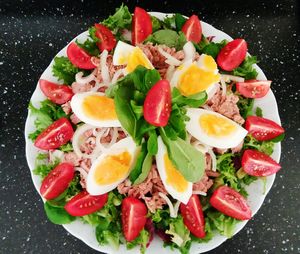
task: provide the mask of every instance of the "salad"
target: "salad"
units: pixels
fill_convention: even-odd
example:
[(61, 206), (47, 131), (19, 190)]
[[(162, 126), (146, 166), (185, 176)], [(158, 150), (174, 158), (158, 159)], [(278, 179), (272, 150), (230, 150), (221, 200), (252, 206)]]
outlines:
[(176, 248), (182, 253), (188, 253), (193, 242), (208, 242), (218, 233), (230, 238), (238, 222), (251, 219), (252, 213), (247, 198), (246, 186), (259, 179), (266, 182), (266, 177), (279, 171), (281, 166), (270, 157), (275, 143), (284, 139), (284, 129), (273, 121), (263, 117), (263, 111), (259, 108), (253, 109), (254, 100), (265, 96), (270, 90), (271, 80), (256, 80), (258, 74), (253, 66), (257, 61), (257, 57), (247, 54), (248, 46), (244, 39), (216, 42), (212, 36), (203, 36), (200, 18), (194, 14), (188, 18), (177, 13), (160, 20), (137, 6), (132, 15), (123, 4), (113, 15), (89, 28), (89, 38), (84, 41), (75, 40), (68, 45), (66, 56), (55, 57), (51, 70), (59, 82), (41, 79), (38, 86), (46, 97), (37, 108), (30, 102), (29, 107), (36, 129), (28, 136), (39, 150), (34, 173), (41, 177), (40, 193), (45, 200), (44, 206), (45, 212), (50, 221), (56, 224), (67, 224), (79, 219), (95, 228), (95, 236), (100, 245), (109, 245), (117, 249), (123, 243), (129, 249), (139, 246), (141, 253), (145, 253), (155, 234), (161, 238), (165, 247)]

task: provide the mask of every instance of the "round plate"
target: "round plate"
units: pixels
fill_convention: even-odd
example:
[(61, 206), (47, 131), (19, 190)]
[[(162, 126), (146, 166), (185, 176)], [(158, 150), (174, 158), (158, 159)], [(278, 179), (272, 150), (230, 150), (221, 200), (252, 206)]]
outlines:
[[(121, 245), (117, 251), (109, 246), (100, 246), (97, 241), (95, 235), (95, 229), (91, 226), (80, 221), (76, 220), (70, 224), (63, 225), (64, 228), (71, 234), (80, 239), (93, 249), (107, 253), (140, 253), (138, 248), (127, 250), (125, 245)], [(271, 188), (276, 175), (268, 176), (265, 191), (264, 191), (263, 181), (258, 180), (245, 188), (249, 192), (248, 200), (249, 204), (254, 215), (260, 208), (267, 194)], [(38, 150), (28, 138), (28, 134), (35, 130), (34, 123), (34, 117), (28, 115), (25, 127), (26, 151), (26, 156), (34, 185), (38, 192), (39, 192), (41, 181), (40, 177), (33, 174), (35, 160)], [(258, 106), (263, 110), (264, 117), (268, 118), (280, 124), (280, 120), (276, 100), (274, 95), (271, 90), (264, 98), (255, 100), (255, 107)], [(221, 235), (216, 233), (212, 240), (207, 243), (193, 243), (190, 253), (202, 253), (213, 249), (223, 243), (227, 238)], [(202, 23), (203, 34), (206, 36), (215, 36), (213, 41), (217, 42), (225, 39), (230, 41), (232, 38), (223, 32), (204, 22), (200, 22)], [(156, 237), (147, 250), (148, 253), (158, 253), (162, 254), (171, 253), (170, 248), (164, 248), (161, 240)], [(42, 93), (38, 85), (37, 86), (31, 98), (31, 100), (34, 106), (39, 106), (39, 102), (47, 98)], [(56, 78), (52, 76), (52, 71), (53, 60), (43, 73), (41, 78), (55, 82), (58, 82)], [(281, 151), (280, 143), (276, 143), (274, 151), (272, 158), (279, 162)], [(236, 225), (235, 234), (241, 230), (246, 225), (247, 221), (242, 221)], [(258, 72), (258, 79), (265, 80), (266, 78), (261, 69), (255, 65), (255, 67)], [(87, 31), (74, 38), (84, 42), (88, 35)], [(150, 14), (158, 18), (163, 19), (167, 14), (156, 12), (151, 12)], [(56, 56), (66, 56), (66, 46)], [(172, 252), (179, 253), (176, 249)]]

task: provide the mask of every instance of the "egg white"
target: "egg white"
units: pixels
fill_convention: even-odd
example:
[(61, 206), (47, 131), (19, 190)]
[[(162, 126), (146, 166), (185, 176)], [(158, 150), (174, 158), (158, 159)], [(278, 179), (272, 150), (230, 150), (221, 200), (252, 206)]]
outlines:
[(91, 118), (86, 115), (82, 107), (83, 102), (86, 97), (92, 95), (105, 96), (105, 94), (100, 92), (86, 92), (82, 93), (78, 93), (73, 96), (71, 100), (71, 106), (72, 110), (79, 119), (83, 122), (91, 125), (97, 127), (121, 127), (121, 124), (118, 119), (114, 120), (96, 120)]
[[(244, 139), (248, 132), (245, 129), (235, 122), (222, 115), (218, 113), (203, 109), (189, 108), (187, 111), (187, 115), (190, 119), (186, 123), (186, 130), (194, 137), (202, 143), (209, 146), (218, 148), (222, 149), (231, 148), (238, 146)], [(223, 137), (219, 137), (209, 136), (201, 127), (199, 123), (199, 119), (202, 114), (208, 114), (215, 115), (219, 117), (223, 118), (231, 122), (232, 125), (236, 126), (235, 132), (228, 135), (224, 135)]]
[(166, 171), (165, 167), (164, 156), (167, 152), (167, 150), (160, 136), (158, 138), (158, 152), (156, 156), (156, 162), (158, 171), (165, 188), (170, 195), (175, 199), (185, 204), (188, 202), (192, 194), (192, 188), (193, 184), (192, 183), (187, 181), (188, 183), (187, 189), (183, 192), (178, 192), (173, 186), (169, 185), (166, 181), (167, 178)]
[[(131, 137), (127, 137), (114, 144), (108, 151), (97, 158), (93, 163), (87, 177), (86, 182), (87, 191), (92, 195), (100, 195), (108, 192), (114, 189), (122, 182), (127, 178), (133, 165), (134, 165), (138, 148), (135, 143), (133, 139)], [(95, 180), (95, 175), (97, 167), (107, 156), (116, 155), (120, 154), (127, 151), (131, 156), (131, 159), (129, 169), (127, 174), (123, 177), (115, 181), (114, 183), (105, 185), (97, 183)]]

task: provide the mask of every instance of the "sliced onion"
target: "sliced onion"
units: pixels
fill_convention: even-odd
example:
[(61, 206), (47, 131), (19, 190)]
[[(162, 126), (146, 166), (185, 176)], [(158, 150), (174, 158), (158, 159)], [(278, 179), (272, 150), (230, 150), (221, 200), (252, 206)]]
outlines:
[(246, 80), (243, 78), (238, 76), (223, 74), (221, 74), (221, 79), (222, 77), (224, 81), (227, 82), (233, 81), (236, 82), (243, 82)]
[(86, 180), (88, 173), (89, 172), (86, 172), (83, 168), (79, 167), (75, 167), (75, 170), (79, 172), (81, 176), (82, 179), (83, 177), (82, 181), (83, 179)]
[(170, 217), (175, 218), (176, 218), (175, 213), (174, 207), (171, 201), (170, 200), (164, 193), (160, 192), (159, 193), (158, 192), (159, 196), (163, 198), (167, 203), (169, 207), (170, 213)]
[(72, 144), (74, 151), (79, 158), (82, 158), (84, 154), (81, 152), (80, 147), (80, 139), (83, 134), (88, 130), (95, 128), (95, 127), (92, 126), (87, 124), (85, 124), (77, 128), (73, 136), (72, 143)]
[(178, 215), (178, 213), (179, 207), (181, 203), (180, 201), (177, 201), (174, 206), (174, 215), (176, 219)]
[(111, 147), (112, 145), (116, 143), (119, 133), (118, 132), (118, 128), (114, 127), (116, 128), (112, 128), (111, 140), (107, 147)]
[(183, 46), (183, 50), (185, 55), (183, 62), (189, 61), (194, 59), (195, 58), (196, 50), (193, 44), (191, 44), (193, 43), (189, 41)]
[(90, 89), (90, 91), (97, 92), (101, 87), (106, 86), (104, 83), (100, 83), (96, 82), (95, 86)]
[(207, 151), (207, 146), (203, 145), (200, 141), (197, 140), (195, 141), (192, 143), (191, 143), (196, 149), (204, 154), (209, 151)]
[(82, 85), (83, 85), (92, 81), (95, 80), (95, 75), (93, 71), (90, 75), (83, 77), (83, 72), (78, 72), (75, 76), (76, 82)]
[(56, 162), (54, 161), (58, 159), (60, 161), (62, 161), (64, 158), (64, 152), (63, 152), (59, 150), (55, 150), (53, 151), (49, 151), (49, 161), (52, 162)]
[(221, 83), (222, 93), (222, 97), (225, 97), (226, 96), (227, 88), (226, 84), (223, 78), (221, 77), (220, 81)]
[(193, 194), (205, 196), (207, 196), (207, 193), (206, 193), (202, 191), (193, 191)]
[(122, 35), (124, 39), (125, 40), (131, 42), (132, 40), (132, 34), (130, 30), (126, 29), (124, 29), (122, 33)]
[(109, 70), (106, 63), (107, 63), (108, 51), (106, 50), (104, 50), (101, 55), (100, 58), (101, 75), (102, 75), (103, 82), (107, 85), (110, 83), (110, 77)]
[(117, 83), (115, 82), (118, 80), (120, 76), (124, 75), (124, 69), (120, 69), (116, 71), (112, 79), (111, 84)]
[(177, 66), (181, 65), (181, 61), (180, 61), (165, 51), (160, 47), (158, 47), (158, 49), (159, 53), (165, 57), (166, 59), (166, 61), (165, 62), (170, 65), (174, 65)]
[(175, 66), (173, 65), (169, 65), (169, 66), (166, 72), (166, 79), (169, 81), (171, 81), (173, 75), (175, 71)]
[(212, 168), (211, 170), (215, 172), (216, 172), (217, 165), (217, 161), (215, 153), (213, 151), (212, 147), (205, 145), (204, 144), (205, 148), (206, 146), (207, 152), (210, 156), (212, 160)]

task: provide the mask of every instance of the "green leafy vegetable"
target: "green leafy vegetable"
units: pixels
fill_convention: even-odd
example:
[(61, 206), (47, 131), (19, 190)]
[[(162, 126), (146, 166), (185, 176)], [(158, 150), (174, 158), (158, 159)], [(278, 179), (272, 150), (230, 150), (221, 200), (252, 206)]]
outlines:
[(126, 243), (127, 249), (131, 249), (137, 246), (140, 246), (140, 252), (141, 254), (145, 254), (146, 250), (146, 247), (149, 240), (149, 232), (147, 230), (143, 229), (140, 233), (138, 237), (133, 240), (134, 241), (128, 242)]
[(172, 91), (172, 103), (174, 103), (181, 107), (184, 106), (188, 106), (196, 108), (198, 108), (204, 104), (206, 102), (207, 98), (207, 94), (205, 91), (192, 95), (186, 97), (181, 94), (178, 88), (174, 87)]
[(177, 31), (181, 31), (181, 30), (187, 19), (182, 16), (181, 14), (177, 13), (176, 12), (174, 19), (175, 17), (175, 21), (176, 29)]
[(256, 78), (258, 74), (256, 70), (254, 69), (253, 64), (259, 63), (258, 62), (256, 56), (247, 56), (246, 58), (240, 66), (233, 70), (232, 74), (236, 76), (240, 76), (245, 78), (247, 80)]
[(54, 76), (58, 78), (58, 80), (63, 80), (64, 83), (70, 85), (75, 81), (75, 76), (80, 70), (80, 69), (73, 65), (67, 57), (61, 56), (63, 57), (55, 57), (54, 60), (54, 64), (52, 70)]
[(171, 30), (175, 28), (176, 24), (175, 23), (175, 15), (169, 15), (167, 16), (166, 16), (162, 22), (163, 27), (166, 29), (171, 29)]
[(59, 161), (56, 161), (52, 163), (46, 164), (40, 164), (38, 160), (36, 163), (37, 164), (33, 172), (34, 172), (35, 175), (40, 175), (42, 179), (46, 177), (50, 172), (53, 169), (58, 165)]
[(184, 248), (185, 248), (187, 244), (190, 240), (190, 232), (186, 227), (184, 224), (183, 219), (181, 215), (178, 215), (178, 217), (170, 220), (170, 222), (169, 229), (165, 232), (170, 235), (171, 235), (171, 241), (175, 243), (179, 248), (179, 249)]
[(156, 32), (156, 31), (160, 30), (162, 25), (161, 26), (161, 21), (157, 18), (155, 16), (151, 16), (152, 26), (152, 32)]
[(149, 153), (148, 152), (144, 160), (142, 165), (141, 172), (138, 177), (134, 182), (134, 185), (142, 183), (147, 177), (149, 173), (152, 166), (153, 158), (152, 160), (152, 155)]
[(222, 40), (221, 42), (209, 42), (203, 35), (202, 39), (199, 44), (194, 44), (197, 51), (201, 54), (206, 54), (211, 56), (214, 58), (216, 58), (222, 48), (228, 43), (226, 40)]
[(241, 116), (245, 119), (249, 116), (253, 115), (253, 111), (254, 99), (248, 98), (244, 98), (243, 96), (239, 95), (239, 100), (237, 104), (238, 108), (239, 108)]
[(170, 116), (168, 125), (165, 128), (166, 133), (169, 138), (173, 140), (174, 140), (178, 137), (184, 140), (186, 139), (185, 121), (189, 119), (188, 118), (186, 115), (186, 109), (183, 108), (178, 106), (177, 104), (173, 104), (172, 107), (172, 111)]
[(180, 138), (175, 139), (177, 140), (172, 140), (167, 137), (165, 132), (163, 128), (160, 128), (160, 134), (163, 140), (163, 141), (166, 146), (168, 151), (168, 155), (170, 159), (176, 168), (178, 170), (179, 170), (186, 180), (193, 182), (199, 181), (203, 175), (205, 166), (205, 159), (203, 153), (194, 148), (191, 144), (185, 141)]
[(143, 163), (147, 154), (147, 143), (145, 142), (143, 142), (141, 146), (141, 149), (137, 157), (135, 165), (131, 171), (129, 175), (129, 178), (132, 183), (135, 182), (135, 181), (141, 173), (142, 171), (142, 169)]
[(151, 131), (149, 135), (149, 138), (147, 142), (147, 149), (149, 154), (154, 156), (155, 155), (157, 154), (158, 149), (157, 136), (156, 131)]
[(278, 136), (271, 140), (270, 141), (274, 143), (277, 143), (282, 141), (285, 137), (285, 133), (282, 133), (282, 134)]
[(143, 115), (143, 106), (139, 105), (137, 105), (137, 104), (134, 100), (130, 100), (130, 105), (135, 115), (137, 120), (141, 118)]
[(247, 135), (244, 140), (243, 150), (250, 149), (255, 149), (268, 155), (271, 155), (273, 152), (274, 147), (274, 143), (271, 139), (271, 141), (259, 141), (254, 138), (250, 135)]
[(72, 143), (69, 142), (59, 147), (59, 150), (63, 152), (69, 152), (73, 151), (73, 148)]
[(44, 205), (44, 207), (46, 214), (48, 218), (52, 223), (61, 225), (70, 223), (76, 219), (76, 218), (68, 214), (64, 208), (53, 206), (47, 201)]
[(259, 107), (256, 108), (256, 114), (255, 112), (256, 116), (261, 117), (263, 117), (263, 113), (261, 108)]
[(82, 43), (81, 43), (77, 40), (76, 39), (76, 44), (83, 49), (89, 53), (90, 55), (97, 56), (100, 54), (100, 51), (95, 41), (88, 38), (89, 39), (87, 39)]

